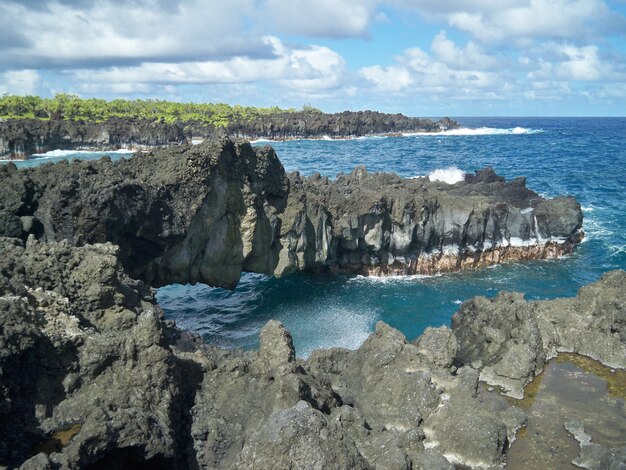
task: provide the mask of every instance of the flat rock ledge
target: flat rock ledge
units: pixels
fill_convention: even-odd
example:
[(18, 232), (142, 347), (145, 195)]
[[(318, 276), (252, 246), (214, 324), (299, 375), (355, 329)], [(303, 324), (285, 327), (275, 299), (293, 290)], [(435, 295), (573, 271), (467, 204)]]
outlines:
[(251, 147), (249, 143), (218, 137), (196, 146), (179, 145), (111, 163), (110, 159), (42, 165), (38, 168), (19, 170), (12, 164), (0, 166), (0, 236), (47, 241), (67, 240), (75, 245), (109, 242), (119, 245), (119, 257), (127, 273), (152, 285), (202, 282), (213, 286), (234, 287), (243, 271), (282, 275), (301, 270), (325, 270), (373, 275), (432, 274), (519, 260), (554, 258), (570, 252), (583, 237), (581, 205), (572, 197), (545, 199), (527, 188), (525, 177), (507, 181), (488, 167), (453, 185), (424, 178), (403, 178), (387, 173), (369, 174), (363, 166), (333, 180), (316, 175), (304, 179), (298, 173), (287, 174), (271, 147)]
[[(501, 385), (515, 392), (541, 370), (546, 359), (562, 350), (591, 356), (612, 367), (626, 368), (626, 272), (608, 272), (597, 282), (581, 289), (576, 298), (527, 303), (521, 294), (501, 294), (494, 299), (475, 298), (463, 304), (450, 327), (428, 328), (421, 337), (411, 343), (398, 331), (381, 322), (357, 351), (335, 348), (315, 351), (306, 361), (296, 357), (290, 334), (279, 322), (271, 321), (262, 329), (259, 351), (224, 350), (205, 344), (198, 336), (184, 332), (165, 320), (149, 286), (126, 275), (121, 259), (121, 248), (109, 243), (75, 246), (67, 242), (41, 243), (31, 237), (27, 243), (15, 238), (0, 238), (0, 466), (27, 469), (93, 469), (116, 468), (185, 469), (243, 468), (258, 469), (454, 469), (454, 465), (486, 469), (504, 469), (508, 447), (526, 421), (525, 413), (495, 392), (486, 392), (480, 381)], [(618, 466), (626, 450), (615, 449), (598, 459)]]

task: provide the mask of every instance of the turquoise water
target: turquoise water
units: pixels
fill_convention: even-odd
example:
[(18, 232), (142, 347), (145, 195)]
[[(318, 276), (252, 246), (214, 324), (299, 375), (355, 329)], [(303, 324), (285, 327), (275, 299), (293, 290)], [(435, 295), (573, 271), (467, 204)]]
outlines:
[(299, 274), (278, 279), (256, 274), (244, 274), (238, 287), (233, 291), (203, 286), (170, 286), (159, 289), (157, 297), (167, 316), (176, 320), (180, 327), (200, 332), (207, 341), (227, 347), (254, 347), (258, 345), (258, 331), (268, 319), (280, 319), (292, 332), (298, 355), (306, 356), (315, 348), (337, 346), (356, 348), (372, 330), (376, 321), (382, 320), (401, 330), (410, 340), (420, 335), (426, 326), (447, 325), (462, 301), (476, 295), (494, 296), (500, 289), (524, 292), (532, 300), (574, 295), (580, 286), (595, 280), (608, 270), (626, 267), (626, 118), (459, 118), (462, 124), (475, 130), (463, 131), (461, 135), (445, 135), (363, 139), (346, 141), (297, 141), (272, 143), (286, 169), (307, 175), (317, 172), (332, 177), (341, 172), (351, 172), (355, 165), (365, 164), (369, 171), (392, 171), (404, 176), (426, 175), (435, 170), (456, 167), (468, 173), (490, 164), (500, 174), (508, 178), (526, 175), (528, 187), (547, 197), (566, 194), (575, 196), (583, 205), (586, 239), (571, 256), (558, 260), (519, 263), (475, 271), (428, 277), (372, 278)]

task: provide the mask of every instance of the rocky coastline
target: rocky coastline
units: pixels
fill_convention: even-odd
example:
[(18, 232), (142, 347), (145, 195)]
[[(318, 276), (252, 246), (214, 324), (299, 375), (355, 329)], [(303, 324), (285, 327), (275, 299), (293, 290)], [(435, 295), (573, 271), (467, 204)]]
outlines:
[(26, 239), (31, 235), (43, 241), (69, 240), (73, 244), (112, 242), (120, 247), (120, 259), (130, 275), (156, 286), (186, 282), (232, 287), (237, 283), (242, 271), (281, 275), (304, 270), (325, 270), (365, 274), (431, 274), (525, 259), (544, 259), (570, 253), (583, 236), (581, 207), (572, 196), (546, 200), (527, 188), (524, 177), (507, 182), (488, 167), (454, 185), (422, 178), (403, 179), (393, 174), (370, 174), (362, 166), (333, 180), (316, 175), (304, 179), (298, 173), (287, 174), (271, 147), (257, 147), (225, 137), (217, 137), (197, 146), (185, 145), (149, 152), (127, 160), (74, 161), (18, 171), (11, 163), (0, 168), (0, 235)]
[(446, 117), (437, 121), (407, 117), (401, 114), (387, 114), (369, 111), (347, 112), (332, 114), (317, 112), (286, 112), (258, 116), (253, 119), (232, 121), (219, 128), (200, 121), (170, 122), (137, 118), (112, 118), (99, 122), (60, 119), (52, 117), (45, 119), (0, 119), (0, 159), (23, 160), (34, 154), (44, 153), (56, 149), (106, 151), (122, 149), (140, 149), (171, 146), (209, 138), (222, 132), (237, 138), (279, 140), (335, 138), (352, 138), (375, 135), (400, 135), (412, 132), (435, 132), (458, 127), (458, 123)]
[(0, 159), (23, 160), (34, 154), (39, 154), (58, 149), (68, 150), (109, 151), (121, 149), (134, 149), (182, 144), (189, 140), (182, 125), (136, 119), (123, 119), (119, 118), (97, 123), (93, 122), (62, 120), (16, 119), (0, 120)]
[[(572, 250), (582, 237), (582, 212), (574, 198), (545, 199), (528, 189), (523, 177), (508, 182), (487, 167), (453, 185), (424, 178), (404, 179), (392, 174), (370, 174), (362, 167), (335, 180), (286, 174), (273, 149), (218, 137), (197, 146), (183, 145), (141, 154), (131, 159), (67, 162), (20, 170), (10, 163), (0, 168), (0, 467), (31, 469), (104, 469), (323, 468), (452, 470), (456, 466), (500, 470), (506, 465), (508, 448), (526, 422), (525, 410), (504, 396), (517, 398), (550, 359), (563, 351), (588, 356), (614, 368), (626, 369), (626, 272), (610, 272), (572, 298), (528, 302), (521, 294), (501, 293), (493, 299), (477, 297), (462, 304), (449, 327), (429, 328), (411, 343), (400, 332), (381, 322), (358, 350), (334, 349), (314, 351), (306, 361), (297, 357), (289, 332), (274, 320), (261, 330), (259, 350), (222, 350), (166, 320), (150, 288), (174, 282), (199, 282), (233, 288), (243, 271), (283, 275), (293, 271), (322, 269), (360, 273), (417, 272), (421, 262), (431, 270), (459, 269), (518, 259), (556, 256)], [(593, 449), (598, 468), (620, 468), (626, 449), (598, 448)]]
[[(562, 351), (588, 355), (611, 367), (626, 368), (626, 272), (608, 272), (600, 281), (581, 289), (576, 298), (529, 302), (520, 294), (500, 293), (495, 299), (476, 298), (464, 303), (453, 318), (452, 327), (429, 328), (413, 342), (382, 322), (358, 350), (332, 349), (315, 351), (307, 360), (297, 359), (289, 332), (273, 320), (262, 329), (259, 351), (223, 350), (206, 344), (195, 335), (181, 331), (164, 318), (147, 284), (129, 278), (118, 258), (120, 249), (109, 243), (76, 247), (66, 242), (37, 242), (32, 235), (28, 241), (0, 237), (0, 465), (21, 469), (123, 468), (189, 469), (222, 468), (356, 468), (452, 470), (456, 464), (471, 468), (502, 469), (506, 463), (508, 448), (527, 419), (523, 409), (480, 384), (495, 384), (514, 396), (542, 370), (547, 360)], [(594, 447), (595, 468), (621, 468), (626, 449)]]

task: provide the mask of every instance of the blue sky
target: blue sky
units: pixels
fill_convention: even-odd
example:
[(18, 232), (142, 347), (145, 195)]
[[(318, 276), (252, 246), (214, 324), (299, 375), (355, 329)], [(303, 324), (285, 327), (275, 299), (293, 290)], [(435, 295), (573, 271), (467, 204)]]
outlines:
[(316, 0), (41, 0), (23, 1), (3, 0), (0, 4), (0, 93), (52, 95), (61, 91), (86, 97), (121, 98), (154, 98), (181, 101), (221, 102), (259, 106), (300, 107), (306, 103), (327, 111), (371, 109), (417, 116), (520, 115), (555, 115), (624, 116), (626, 108), (626, 0)]

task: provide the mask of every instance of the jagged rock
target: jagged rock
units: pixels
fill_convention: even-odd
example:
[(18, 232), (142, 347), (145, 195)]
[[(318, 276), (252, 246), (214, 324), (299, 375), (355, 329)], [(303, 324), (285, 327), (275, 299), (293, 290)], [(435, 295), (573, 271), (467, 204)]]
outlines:
[(188, 139), (182, 125), (163, 122), (135, 119), (112, 118), (104, 122), (92, 122), (61, 120), (13, 119), (0, 120), (0, 159), (25, 159), (31, 155), (58, 149), (71, 150), (116, 150), (122, 148), (133, 148), (147, 146), (159, 146), (185, 143)]
[[(306, 361), (295, 358), (290, 335), (277, 321), (264, 327), (260, 351), (226, 351), (202, 343), (197, 336), (181, 332), (164, 319), (148, 286), (125, 275), (119, 259), (120, 250), (109, 243), (76, 247), (66, 242), (41, 243), (0, 237), (0, 465), (30, 469), (81, 468), (324, 468), (335, 465), (345, 468), (407, 469), (412, 468), (449, 469), (452, 463), (501, 469), (506, 448), (525, 421), (525, 414), (497, 394), (484, 392), (478, 380), (488, 361), (498, 365), (510, 349), (481, 344), (480, 330), (492, 325), (491, 338), (509, 335), (508, 344), (560, 348), (552, 337), (549, 342), (518, 342), (536, 324), (543, 339), (542, 323), (557, 320), (553, 327), (560, 333), (559, 311), (581, 329), (577, 336), (595, 338), (596, 329), (612, 328), (615, 333), (608, 342), (621, 340), (626, 272), (609, 273), (599, 282), (580, 291), (578, 298), (526, 303), (519, 296), (503, 295), (492, 302), (479, 299), (466, 305), (451, 334), (446, 328), (431, 329), (413, 345), (398, 331), (381, 322), (359, 350), (336, 349), (315, 351)], [(588, 352), (610, 360), (618, 345), (581, 340)], [(623, 451), (614, 448), (596, 456), (605, 468), (621, 468)], [(564, 339), (572, 337), (575, 331), (565, 328)], [(471, 358), (473, 366), (462, 364), (461, 358)], [(607, 313), (607, 318), (599, 318), (597, 308)]]
[(291, 335), (279, 321), (271, 320), (260, 330), (260, 343), (259, 354), (262, 360), (266, 361), (271, 368), (279, 367), (295, 361), (295, 351)]
[(452, 366), (458, 351), (458, 343), (456, 338), (452, 331), (446, 327), (441, 327), (437, 328), (427, 327), (421, 336), (415, 342), (420, 353), (424, 355), (437, 366), (446, 367)]
[[(369, 111), (363, 111), (353, 112), (345, 111), (340, 113), (330, 114), (318, 112), (295, 112), (264, 115), (252, 120), (230, 122), (224, 130), (230, 135), (249, 139), (266, 138), (276, 140), (281, 140), (299, 138), (320, 138), (324, 137), (341, 138), (347, 138), (371, 135), (398, 135), (402, 133), (419, 132), (435, 132), (459, 127), (458, 123), (448, 118), (444, 118), (437, 121), (408, 117), (401, 114), (391, 114)], [(195, 135), (201, 135), (206, 134), (206, 130), (200, 127), (191, 125)]]
[(390, 274), (433, 273), (486, 266), (507, 261), (556, 257), (571, 251), (582, 236), (582, 211), (573, 197), (545, 200), (525, 187), (524, 180), (504, 181), (489, 169), (454, 185), (421, 178), (404, 179), (392, 174), (368, 174), (364, 167), (331, 181), (318, 175), (305, 179), (296, 174), (286, 175), (274, 151), (221, 137), (199, 145), (170, 148), (113, 163), (109, 161), (61, 163), (18, 172), (12, 164), (0, 167), (0, 219), (6, 220), (4, 234), (26, 239), (31, 235), (46, 241), (68, 240), (75, 244), (111, 242), (120, 246), (120, 257), (128, 273), (155, 286), (176, 282), (199, 282), (233, 288), (243, 271), (281, 275), (300, 270), (330, 269), (334, 271), (381, 275)]
[[(0, 463), (17, 464), (24, 461), (35, 444), (71, 424), (80, 424), (80, 430), (63, 451), (49, 456), (53, 467), (75, 468), (116, 457), (118, 450), (128, 449), (130, 459), (173, 462), (176, 457), (175, 432), (179, 425), (170, 416), (179, 393), (173, 370), (173, 357), (163, 335), (162, 312), (154, 303), (150, 291), (141, 283), (129, 279), (122, 271), (116, 257), (117, 249), (110, 245), (98, 245), (75, 248), (67, 244), (31, 244), (25, 247), (11, 239), (0, 239), (0, 383), (1, 413), (0, 424)], [(25, 467), (39, 468), (48, 464), (45, 458), (38, 456)]]
[(329, 115), (321, 112), (277, 113), (270, 115), (259, 115), (255, 118), (229, 122), (225, 129), (216, 127), (203, 121), (170, 123), (160, 120), (114, 117), (102, 122), (90, 122), (58, 119), (53, 116), (49, 119), (0, 119), (0, 159), (25, 159), (31, 155), (57, 149), (72, 150), (114, 150), (122, 148), (136, 148), (162, 146), (185, 143), (194, 138), (209, 138), (225, 132), (233, 136), (251, 139), (266, 138), (280, 140), (298, 138), (320, 138), (330, 136), (340, 138), (387, 134), (397, 135), (403, 132), (437, 131), (459, 127), (457, 123), (447, 118), (434, 122), (428, 119), (409, 118), (400, 114), (393, 115), (369, 111), (346, 112)]
[(545, 361), (560, 352), (573, 352), (593, 358), (610, 367), (626, 368), (626, 293), (623, 288), (626, 278), (624, 271), (615, 271), (603, 275), (601, 282), (583, 287), (575, 298), (528, 302), (519, 294), (500, 293), (495, 299), (490, 300), (483, 297), (478, 297), (464, 303), (452, 319), (452, 327), (459, 344), (458, 361), (481, 369), (481, 379), (490, 384), (500, 386), (510, 395), (517, 398), (523, 398), (523, 387), (542, 371)]
[(327, 417), (304, 401), (300, 401), (295, 406), (272, 414), (261, 428), (251, 436), (239, 455), (236, 467), (244, 469), (314, 469), (335, 468), (366, 469), (371, 468), (358, 450), (354, 442), (344, 438), (341, 420), (334, 420), (329, 423)]

